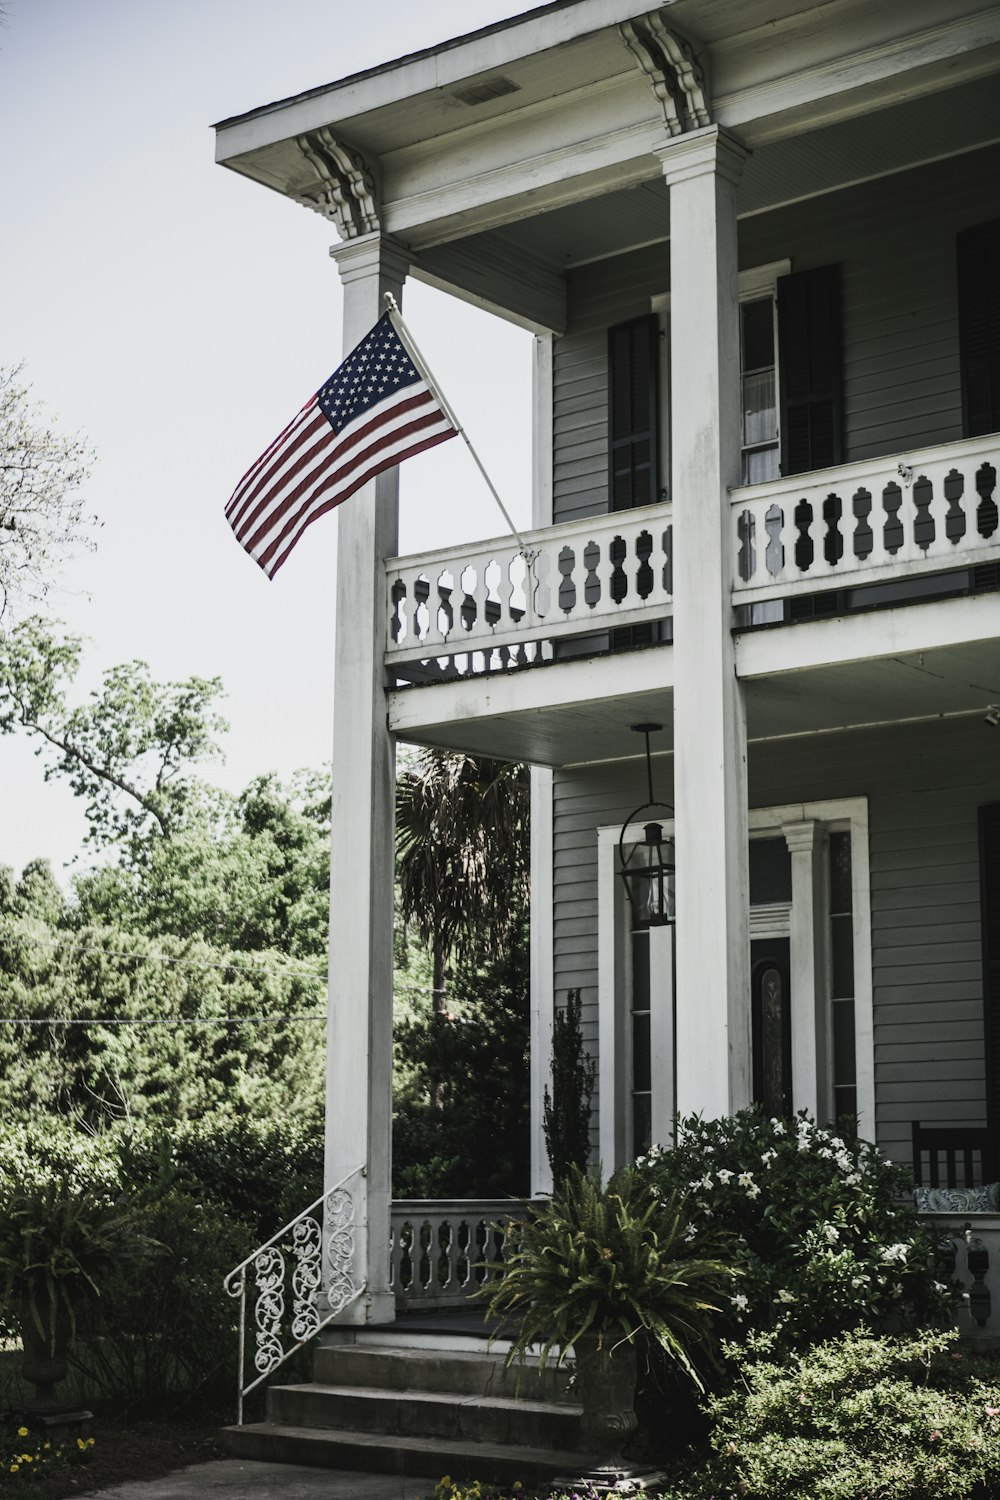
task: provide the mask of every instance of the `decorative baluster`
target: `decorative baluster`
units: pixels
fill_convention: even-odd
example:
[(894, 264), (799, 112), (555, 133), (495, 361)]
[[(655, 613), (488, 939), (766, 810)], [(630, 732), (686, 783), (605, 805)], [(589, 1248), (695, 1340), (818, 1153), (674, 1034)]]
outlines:
[(899, 514), (903, 497), (901, 488), (895, 481), (891, 481), (883, 488), (882, 501), (886, 517), (883, 528), (883, 544), (885, 552), (892, 557), (904, 546), (904, 530)]
[(577, 590), (574, 578), (576, 559), (573, 549), (565, 545), (560, 551), (558, 557), (558, 565), (560, 576), (558, 595), (559, 608), (568, 616), (572, 614), (577, 604)]
[(931, 513), (931, 504), (933, 497), (933, 485), (926, 476), (922, 475), (913, 484), (913, 501), (915, 509), (913, 527), (913, 538), (916, 545), (925, 555), (934, 542), (936, 533), (935, 521)]
[(603, 591), (599, 571), (602, 556), (600, 545), (592, 539), (584, 546), (582, 557), (585, 574), (583, 585), (583, 602), (591, 611), (598, 607), (603, 595)]
[(436, 635), (444, 644), (448, 641), (454, 625), (454, 612), (451, 602), (454, 581), (450, 570), (445, 569), (438, 577), (437, 584), (438, 605), (435, 620)]
[(292, 1230), (292, 1254), (295, 1263), (292, 1274), (292, 1336), (298, 1342), (310, 1338), (318, 1331), (321, 1319), (316, 1297), (322, 1283), (322, 1226), (315, 1217), (308, 1215), (297, 1220)]
[(415, 1289), (419, 1296), (427, 1298), (431, 1287), (433, 1275), (433, 1246), (434, 1236), (432, 1223), (426, 1218), (420, 1222), (418, 1239), (416, 1247), (417, 1253), (415, 1260)]
[(673, 538), (672, 525), (664, 530), (661, 541), (664, 558), (663, 577), (663, 587), (667, 597), (672, 598), (673, 582)]
[(456, 1235), (455, 1284), (457, 1288), (464, 1293), (468, 1289), (472, 1274), (472, 1259), (470, 1252), (471, 1231), (468, 1219), (464, 1218), (458, 1223)]
[(943, 489), (948, 506), (944, 526), (946, 538), (955, 546), (965, 537), (967, 527), (967, 518), (964, 510), (960, 503), (964, 495), (965, 484), (964, 475), (953, 467), (944, 479)]
[(258, 1293), (254, 1309), (254, 1316), (256, 1324), (254, 1366), (260, 1376), (269, 1373), (280, 1365), (283, 1359), (282, 1326), (285, 1311), (284, 1290), (285, 1268), (284, 1256), (275, 1245), (259, 1252), (253, 1263), (255, 1282)]
[(654, 573), (649, 561), (653, 550), (653, 538), (648, 530), (642, 529), (635, 540), (635, 554), (638, 565), (635, 577), (635, 590), (639, 598), (644, 602), (648, 600), (653, 591), (655, 584)]
[(391, 607), (389, 633), (393, 644), (400, 644), (406, 639), (407, 633), (405, 615), (405, 601), (407, 597), (406, 585), (398, 576), (391, 585), (390, 596)]
[(774, 504), (766, 512), (764, 522), (768, 537), (765, 553), (765, 565), (769, 574), (776, 579), (784, 570), (784, 548), (780, 539), (784, 522), (784, 513), (780, 505)]
[(756, 571), (756, 554), (755, 541), (756, 521), (753, 512), (745, 508), (737, 518), (737, 539), (739, 544), (738, 559), (738, 576), (744, 582), (750, 582)]
[(532, 564), (533, 586), (529, 576), (529, 586), (533, 587), (533, 605), (534, 613), (537, 618), (546, 618), (552, 610), (551, 585), (551, 574), (552, 560), (550, 551), (546, 548), (540, 548)]
[(794, 551), (795, 563), (800, 572), (808, 572), (814, 560), (815, 548), (811, 532), (811, 526), (814, 514), (812, 505), (803, 497), (796, 506), (794, 513), (794, 523), (799, 533), (795, 543)]
[(413, 589), (414, 606), (413, 617), (414, 638), (426, 641), (429, 627), (429, 617), (428, 602), (430, 595), (430, 583), (425, 575), (421, 574), (414, 582)]
[(625, 565), (628, 554), (628, 543), (621, 534), (617, 534), (610, 540), (607, 550), (607, 558), (611, 566), (608, 595), (618, 606), (627, 600), (630, 606), (634, 601), (629, 597), (629, 582), (626, 572)]
[(483, 572), (486, 584), (486, 594), (484, 602), (483, 619), (492, 629), (502, 622), (503, 615), (503, 604), (500, 589), (502, 575), (500, 565), (495, 558), (490, 558)]
[(450, 1219), (442, 1219), (438, 1227), (438, 1251), (436, 1283), (433, 1289), (435, 1295), (446, 1295), (454, 1284), (454, 1266), (453, 1262), (454, 1244), (453, 1228)]
[(872, 497), (870, 491), (864, 488), (859, 488), (852, 498), (852, 509), (855, 519), (855, 523), (852, 540), (852, 550), (855, 557), (863, 561), (871, 555), (874, 547), (874, 538), (869, 519), (872, 508)]
[(480, 571), (470, 563), (462, 571), (460, 578), (460, 587), (462, 591), (462, 599), (459, 609), (459, 616), (462, 627), (467, 633), (471, 632), (475, 627), (479, 614), (476, 597), (476, 590)]
[(998, 507), (993, 497), (996, 484), (996, 470), (994, 466), (985, 462), (976, 472), (976, 488), (980, 498), (977, 510), (977, 530), (982, 538), (989, 538), (996, 532), (998, 525)]
[(823, 543), (823, 552), (825, 560), (830, 567), (835, 567), (840, 561), (843, 555), (844, 547), (843, 537), (839, 528), (843, 507), (840, 497), (832, 492), (825, 497), (822, 508), (824, 524), (826, 528)]
[(507, 566), (507, 579), (509, 598), (509, 612), (512, 623), (517, 624), (525, 617), (527, 602), (527, 569), (523, 556), (519, 553), (512, 556)]

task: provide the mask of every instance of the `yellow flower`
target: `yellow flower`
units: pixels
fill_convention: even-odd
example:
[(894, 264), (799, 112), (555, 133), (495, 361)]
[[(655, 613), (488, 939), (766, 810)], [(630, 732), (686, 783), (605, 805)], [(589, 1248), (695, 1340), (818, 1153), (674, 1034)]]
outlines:
[(95, 1438), (91, 1436), (87, 1440), (87, 1446), (91, 1447), (95, 1445)]
[(29, 1429), (24, 1426), (18, 1428), (17, 1436), (24, 1437), (29, 1435)]
[(43, 1448), (48, 1451), (51, 1447), (51, 1443), (47, 1441), (44, 1443)]
[(19, 1468), (18, 1464), (11, 1464), (10, 1467), (9, 1472), (14, 1473), (18, 1472)]
[(81, 1451), (85, 1449), (87, 1445), (85, 1439), (78, 1437), (76, 1441), (77, 1448)]

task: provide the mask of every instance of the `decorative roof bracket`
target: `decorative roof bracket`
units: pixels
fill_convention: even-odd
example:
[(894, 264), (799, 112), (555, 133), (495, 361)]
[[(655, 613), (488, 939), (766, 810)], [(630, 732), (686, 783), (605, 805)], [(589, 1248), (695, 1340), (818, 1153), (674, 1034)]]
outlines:
[(710, 106), (705, 76), (689, 42), (665, 26), (661, 10), (655, 10), (619, 24), (619, 33), (649, 79), (654, 93), (661, 104), (668, 132), (672, 137), (711, 124)]
[(296, 195), (297, 201), (334, 222), (342, 239), (349, 240), (377, 231), (380, 226), (378, 189), (373, 169), (359, 152), (335, 139), (329, 129), (322, 128), (297, 137), (296, 144), (312, 171), (315, 181)]

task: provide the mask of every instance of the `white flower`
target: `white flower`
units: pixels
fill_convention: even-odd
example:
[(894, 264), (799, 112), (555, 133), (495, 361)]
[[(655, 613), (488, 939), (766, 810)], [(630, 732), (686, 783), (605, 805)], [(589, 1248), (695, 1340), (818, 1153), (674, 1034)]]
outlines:
[(686, 1242), (691, 1242), (697, 1238), (697, 1230), (693, 1224), (689, 1224), (685, 1232), (683, 1237)]
[(738, 1176), (738, 1184), (742, 1187), (749, 1188), (755, 1185), (751, 1173), (745, 1171)]
[(935, 1290), (940, 1294), (947, 1293), (949, 1289), (947, 1284), (935, 1280), (934, 1285)]
[(856, 1289), (862, 1287), (864, 1284), (864, 1277), (854, 1277), (851, 1281), (851, 1286)]
[(832, 1160), (834, 1154), (832, 1150), (826, 1147), (824, 1147), (819, 1150), (819, 1156), (824, 1159), (828, 1159)]
[(830, 1138), (830, 1144), (839, 1151), (843, 1151), (845, 1148), (845, 1143), (840, 1137), (835, 1136)]
[(775, 1299), (775, 1303), (781, 1303), (785, 1304), (794, 1302), (796, 1299), (794, 1295), (785, 1289), (780, 1289)]
[(855, 1172), (852, 1172), (845, 1177), (845, 1185), (850, 1186), (858, 1185), (861, 1181), (861, 1175)]
[(730, 1297), (731, 1304), (742, 1312), (748, 1308), (749, 1304), (747, 1296), (741, 1292)]
[(830, 1245), (836, 1243), (840, 1237), (840, 1233), (837, 1227), (831, 1223), (827, 1223), (821, 1226), (821, 1231)]
[(704, 1189), (706, 1191), (711, 1191), (713, 1187), (713, 1183), (710, 1176), (706, 1175), (697, 1185)]
[(755, 1184), (753, 1184), (746, 1189), (747, 1196), (752, 1200), (760, 1195), (760, 1188)]
[(775, 1135), (781, 1136), (786, 1133), (786, 1127), (784, 1121), (776, 1118), (771, 1118), (770, 1124)]
[(734, 1173), (729, 1169), (723, 1168), (718, 1170), (717, 1175), (718, 1180), (725, 1185), (729, 1183), (734, 1175)]
[(881, 1259), (885, 1264), (889, 1264), (893, 1262), (905, 1262), (909, 1247), (904, 1243), (897, 1243), (891, 1246), (885, 1247), (881, 1250)]
[(762, 1153), (761, 1159), (762, 1163), (765, 1167), (769, 1165), (771, 1161), (775, 1159), (777, 1154), (772, 1148)]

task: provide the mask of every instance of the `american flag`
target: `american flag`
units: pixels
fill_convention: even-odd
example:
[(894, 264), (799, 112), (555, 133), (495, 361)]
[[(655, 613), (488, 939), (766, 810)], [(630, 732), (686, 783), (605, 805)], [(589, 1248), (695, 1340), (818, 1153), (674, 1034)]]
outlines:
[(270, 578), (281, 568), (305, 528), (384, 470), (457, 434), (457, 429), (409, 355), (387, 313), (242, 477), (226, 507), (226, 516), (239, 542)]

